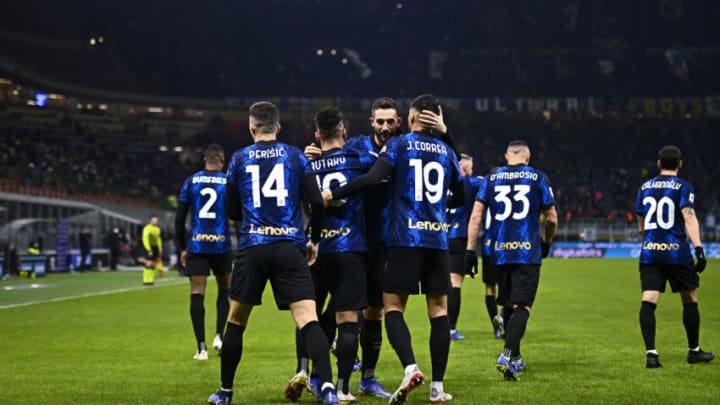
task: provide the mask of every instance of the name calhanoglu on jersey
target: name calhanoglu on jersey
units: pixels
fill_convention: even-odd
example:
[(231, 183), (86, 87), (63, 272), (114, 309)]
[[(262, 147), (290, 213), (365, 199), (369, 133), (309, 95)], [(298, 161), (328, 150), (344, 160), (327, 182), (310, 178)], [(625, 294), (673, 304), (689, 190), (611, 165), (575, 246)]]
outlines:
[(497, 243), (497, 240), (493, 249), (498, 251), (507, 250), (517, 250), (521, 249), (526, 250), (532, 250), (532, 243), (528, 241), (513, 241)]
[(285, 156), (285, 151), (281, 148), (273, 148), (269, 149), (248, 150), (248, 158), (251, 159), (255, 158), (256, 159), (263, 159), (279, 157)]
[(292, 227), (285, 227), (263, 226), (256, 226), (251, 223), (248, 233), (255, 234), (274, 236), (282, 236), (287, 235), (294, 234), (298, 232), (298, 228)]
[(192, 177), (192, 183), (194, 184), (198, 183), (217, 184), (226, 184), (228, 180), (224, 177), (210, 176), (194, 176), (196, 177)]
[(676, 243), (652, 242), (644, 242), (642, 248), (642, 249), (646, 250), (661, 251), (674, 251), (680, 249), (680, 244)]
[(451, 225), (447, 223), (442, 222), (430, 221), (419, 221), (413, 222), (413, 218), (408, 218), (408, 229), (414, 229), (432, 231), (439, 231), (446, 232), (450, 229)]
[(348, 227), (340, 227), (342, 228), (334, 229), (322, 229), (320, 235), (321, 238), (326, 239), (332, 238), (340, 236), (346, 236), (350, 234), (352, 230)]
[(419, 141), (407, 141), (407, 150), (416, 150), (440, 154), (447, 154), (447, 148), (443, 145), (429, 142)]
[(649, 181), (643, 184), (641, 187), (642, 190), (651, 189), (670, 189), (679, 190), (682, 186), (682, 184), (674, 181), (661, 181), (655, 180), (657, 181)]
[(219, 234), (194, 234), (192, 238), (192, 241), (206, 242), (224, 242), (226, 239), (225, 235)]

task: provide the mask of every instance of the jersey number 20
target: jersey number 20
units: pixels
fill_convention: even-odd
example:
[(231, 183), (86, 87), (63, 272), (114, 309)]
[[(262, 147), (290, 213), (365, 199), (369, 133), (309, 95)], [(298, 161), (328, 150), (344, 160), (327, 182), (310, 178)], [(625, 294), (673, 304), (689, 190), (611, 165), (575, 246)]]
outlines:
[(670, 229), (674, 226), (675, 214), (675, 205), (672, 199), (666, 196), (662, 197), (658, 200), (651, 196), (647, 196), (642, 200), (643, 206), (649, 205), (644, 221), (644, 229), (649, 230), (657, 229), (658, 225), (662, 229), (666, 230)]

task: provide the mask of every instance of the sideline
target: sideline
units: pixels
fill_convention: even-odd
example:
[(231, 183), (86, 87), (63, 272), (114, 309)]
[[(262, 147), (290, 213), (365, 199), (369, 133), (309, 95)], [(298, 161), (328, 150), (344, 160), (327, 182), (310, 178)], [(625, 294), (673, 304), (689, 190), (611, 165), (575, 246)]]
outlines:
[(33, 305), (64, 301), (90, 297), (114, 294), (134, 291), (146, 289), (151, 289), (188, 283), (187, 277), (180, 277), (174, 280), (170, 279), (162, 280), (156, 280), (156, 285), (152, 286), (140, 286), (117, 289), (92, 293), (87, 293), (83, 294), (36, 301), (31, 301), (22, 303), (5, 305), (0, 305), (0, 310), (9, 309)]

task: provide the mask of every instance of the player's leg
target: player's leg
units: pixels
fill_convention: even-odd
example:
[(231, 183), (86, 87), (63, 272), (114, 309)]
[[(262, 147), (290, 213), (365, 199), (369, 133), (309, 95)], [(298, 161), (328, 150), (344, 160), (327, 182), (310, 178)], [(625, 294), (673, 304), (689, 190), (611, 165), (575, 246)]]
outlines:
[(345, 398), (348, 400), (355, 398), (350, 394), (349, 387), (350, 379), (357, 354), (358, 348), (358, 328), (357, 324), (358, 318), (358, 313), (357, 309), (345, 310), (336, 310), (336, 317), (338, 328), (338, 332), (335, 351), (335, 355), (337, 358), (337, 391), (341, 401)]
[(467, 239), (463, 238), (457, 239), (450, 239), (449, 260), (449, 266), (451, 286), (447, 294), (447, 305), (451, 340), (461, 340), (465, 338), (458, 332), (456, 328), (461, 306), (461, 289), (465, 275), (464, 256), (466, 243)]
[(375, 371), (379, 358), (382, 342), (383, 297), (381, 275), (385, 267), (386, 257), (384, 244), (369, 244), (368, 249), (366, 266), (368, 307), (363, 312), (363, 324), (360, 330), (360, 345), (362, 349), (361, 378), (359, 384), (359, 389), (363, 393), (389, 399), (391, 395), (379, 382), (375, 377)]
[(494, 330), (494, 336), (499, 339), (504, 337), (505, 333), (504, 324), (504, 320), (510, 317), (503, 318), (502, 314), (498, 314), (497, 308), (498, 304), (497, 295), (497, 285), (499, 281), (498, 267), (492, 262), (492, 258), (488, 256), (482, 256), (482, 280), (485, 285), (485, 304), (488, 315)]
[(664, 292), (667, 280), (659, 266), (646, 264), (640, 264), (640, 273), (642, 294), (641, 299), (641, 306), (639, 314), (639, 319), (640, 327), (646, 350), (646, 368), (655, 368), (662, 367), (655, 344), (656, 328), (656, 320), (655, 313), (661, 292)]
[(426, 296), (427, 312), (431, 327), (429, 343), (432, 369), (432, 378), (430, 386), (430, 403), (441, 403), (451, 400), (452, 396), (444, 391), (443, 383), (448, 361), (451, 337), (448, 313), (448, 292), (452, 290), (450, 283), (453, 275), (459, 278), (461, 283), (464, 274), (450, 272), (452, 263), (448, 251), (428, 250), (426, 258), (426, 264), (421, 277), (421, 289)]
[(190, 282), (191, 291), (190, 298), (190, 315), (197, 344), (197, 352), (193, 359), (200, 360), (208, 360), (207, 346), (205, 339), (205, 314), (204, 299), (206, 288), (207, 276), (199, 275), (190, 275)]
[(221, 355), (221, 389), (214, 393), (208, 398), (208, 402), (212, 404), (225, 404), (231, 401), (233, 393), (233, 387), (236, 370), (241, 360), (243, 349), (243, 335), (253, 306), (249, 304), (244, 303), (231, 299), (229, 307), (228, 321), (224, 338), (224, 346)]
[(687, 264), (675, 266), (669, 274), (668, 278), (673, 292), (679, 292), (683, 307), (683, 323), (686, 333), (688, 344), (688, 351), (687, 362), (691, 364), (703, 362), (708, 362), (714, 359), (715, 355), (711, 352), (705, 352), (700, 348), (699, 341), (700, 313), (699, 313), (697, 295), (697, 287), (699, 287), (699, 276), (691, 262)]

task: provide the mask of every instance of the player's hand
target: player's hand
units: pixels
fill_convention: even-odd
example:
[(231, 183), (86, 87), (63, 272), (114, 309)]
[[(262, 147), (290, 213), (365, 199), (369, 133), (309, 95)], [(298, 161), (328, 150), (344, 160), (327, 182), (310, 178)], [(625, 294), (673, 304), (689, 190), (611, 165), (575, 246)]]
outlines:
[(323, 191), (322, 194), (323, 199), (323, 203), (325, 207), (329, 206), (333, 199), (332, 192), (330, 191)]
[(154, 259), (154, 254), (152, 250), (148, 250), (150, 251), (147, 251), (147, 257), (152, 259), (153, 257)]
[(541, 241), (541, 254), (542, 258), (547, 258), (549, 255), (550, 251), (551, 243), (543, 241)]
[(702, 246), (697, 246), (699, 247), (695, 247), (695, 254), (696, 258), (695, 269), (697, 273), (701, 273), (705, 270), (707, 263), (706, 256), (705, 258), (704, 250)]
[(478, 259), (475, 251), (470, 250), (466, 250), (464, 256), (464, 264), (467, 275), (468, 273), (472, 279), (477, 275), (478, 271)]
[(435, 129), (444, 134), (448, 133), (447, 132), (447, 127), (444, 122), (443, 118), (442, 107), (438, 106), (439, 110), (439, 114), (434, 113), (433, 111), (427, 110), (422, 110), (418, 116), (419, 122), (428, 127), (432, 129)]
[(314, 143), (312, 143), (304, 148), (304, 155), (310, 160), (314, 160), (320, 157), (322, 153), (322, 150)]
[(317, 243), (313, 243), (312, 241), (308, 241), (306, 245), (307, 251), (307, 262), (308, 266), (312, 266), (315, 262), (318, 256), (318, 252), (319, 248)]
[(187, 259), (187, 252), (188, 251), (184, 250), (182, 251), (181, 252), (180, 261), (183, 267), (187, 266), (186, 265)]

